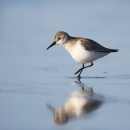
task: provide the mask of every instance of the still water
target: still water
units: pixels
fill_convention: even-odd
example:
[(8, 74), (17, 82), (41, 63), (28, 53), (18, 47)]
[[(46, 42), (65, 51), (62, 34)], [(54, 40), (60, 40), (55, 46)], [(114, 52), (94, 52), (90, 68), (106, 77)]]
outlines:
[[(129, 42), (130, 26), (129, 27), (130, 19), (130, 2), (128, 1), (121, 2), (117, 1), (97, 2), (84, 1), (73, 4), (69, 1), (63, 2), (58, 1), (54, 3), (43, 1), (34, 2), (28, 0), (27, 2), (23, 1), (17, 1), (13, 0), (11, 3), (9, 0), (1, 2), (0, 41), (0, 119), (0, 130), (26, 130), (30, 129), (34, 130), (53, 129), (63, 129), (67, 130), (69, 129), (82, 130), (86, 129), (93, 130), (130, 130), (130, 124), (130, 67), (129, 50), (130, 46)], [(79, 36), (91, 38), (108, 48), (119, 49), (119, 52), (111, 54), (94, 62), (94, 66), (84, 70), (79, 81), (74, 74), (81, 66), (81, 64), (75, 62), (63, 48), (59, 46), (55, 46), (47, 51), (45, 50), (53, 41), (54, 34), (60, 30), (68, 32), (71, 36)], [(72, 111), (79, 113), (77, 118), (74, 114), (68, 114), (66, 120), (62, 125), (54, 122), (54, 111), (65, 106), (69, 101), (71, 105), (76, 104), (78, 107), (78, 111), (72, 107)], [(82, 109), (82, 104), (87, 103), (85, 102), (92, 104), (88, 106), (91, 110)], [(100, 104), (95, 107), (91, 102), (96, 100)], [(62, 8), (64, 4), (66, 8)]]

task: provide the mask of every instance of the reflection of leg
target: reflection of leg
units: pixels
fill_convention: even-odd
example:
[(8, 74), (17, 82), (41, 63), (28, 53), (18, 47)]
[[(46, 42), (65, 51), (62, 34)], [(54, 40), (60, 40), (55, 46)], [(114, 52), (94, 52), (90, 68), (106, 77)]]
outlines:
[(80, 78), (78, 78), (78, 81), (75, 81), (76, 84), (81, 87), (85, 85), (80, 81)]
[(74, 82), (80, 87), (82, 87), (82, 92), (84, 92), (84, 82), (83, 84), (80, 80), (80, 78), (77, 79), (79, 80)]
[(83, 86), (79, 86), (82, 87), (82, 93), (84, 93), (84, 85), (80, 80), (80, 78), (78, 78), (78, 84)]
[(84, 92), (84, 87), (82, 87), (82, 92)]
[(79, 83), (81, 84), (82, 82), (81, 83), (80, 78), (78, 78)]
[(91, 93), (93, 93), (93, 88), (91, 86)]

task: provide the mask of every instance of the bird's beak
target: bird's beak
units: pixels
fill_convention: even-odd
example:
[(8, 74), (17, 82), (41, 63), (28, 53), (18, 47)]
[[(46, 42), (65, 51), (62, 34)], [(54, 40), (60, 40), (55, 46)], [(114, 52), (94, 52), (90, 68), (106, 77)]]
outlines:
[(51, 47), (57, 44), (54, 42), (47, 48), (47, 50)]

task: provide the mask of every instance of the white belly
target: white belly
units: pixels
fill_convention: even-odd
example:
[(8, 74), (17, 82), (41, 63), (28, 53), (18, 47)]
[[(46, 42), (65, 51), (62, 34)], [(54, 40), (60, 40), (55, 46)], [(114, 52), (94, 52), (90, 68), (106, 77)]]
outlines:
[(83, 63), (88, 63), (94, 61), (95, 61), (95, 60), (107, 55), (108, 54), (110, 53), (98, 52), (85, 50), (79, 43), (71, 53), (70, 51), (70, 53), (72, 57), (76, 62)]

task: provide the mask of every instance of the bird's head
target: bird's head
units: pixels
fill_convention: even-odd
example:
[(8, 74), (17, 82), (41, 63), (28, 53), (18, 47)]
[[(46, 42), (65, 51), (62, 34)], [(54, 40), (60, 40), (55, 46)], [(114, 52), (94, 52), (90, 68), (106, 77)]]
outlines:
[(55, 36), (54, 41), (47, 49), (48, 49), (53, 46), (55, 45), (59, 45), (64, 46), (64, 44), (68, 41), (69, 37), (68, 33), (62, 31), (58, 31), (60, 32), (57, 32)]

